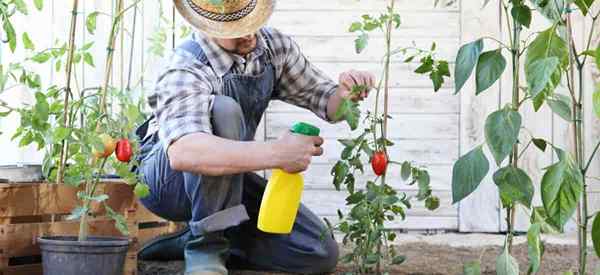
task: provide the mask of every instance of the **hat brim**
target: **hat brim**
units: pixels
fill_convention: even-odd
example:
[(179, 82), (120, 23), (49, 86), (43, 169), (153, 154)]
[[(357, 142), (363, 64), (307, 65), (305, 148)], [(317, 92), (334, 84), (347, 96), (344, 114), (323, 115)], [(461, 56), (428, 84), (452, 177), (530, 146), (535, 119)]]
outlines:
[(187, 0), (175, 0), (174, 4), (177, 10), (187, 22), (200, 31), (211, 37), (220, 38), (239, 38), (257, 32), (261, 27), (265, 25), (273, 12), (275, 3), (274, 0), (258, 0), (256, 6), (252, 12), (239, 20), (228, 22), (221, 22), (208, 19), (196, 13)]

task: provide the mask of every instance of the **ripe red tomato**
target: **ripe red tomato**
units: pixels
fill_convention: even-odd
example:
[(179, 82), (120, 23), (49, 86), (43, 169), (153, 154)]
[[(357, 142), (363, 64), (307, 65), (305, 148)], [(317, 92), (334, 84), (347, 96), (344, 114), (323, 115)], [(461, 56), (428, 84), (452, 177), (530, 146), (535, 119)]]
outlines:
[(115, 154), (118, 160), (122, 162), (129, 162), (131, 158), (132, 154), (132, 150), (131, 145), (128, 139), (120, 139), (117, 143), (116, 147)]
[(388, 160), (384, 152), (380, 151), (378, 151), (373, 154), (371, 161), (371, 165), (374, 172), (377, 176), (383, 175), (386, 169)]

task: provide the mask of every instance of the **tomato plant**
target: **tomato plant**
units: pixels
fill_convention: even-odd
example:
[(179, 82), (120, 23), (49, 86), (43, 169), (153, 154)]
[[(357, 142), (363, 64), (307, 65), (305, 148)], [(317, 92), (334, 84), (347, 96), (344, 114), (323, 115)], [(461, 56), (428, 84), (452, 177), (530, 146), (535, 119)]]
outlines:
[[(344, 147), (341, 156), (332, 169), (333, 184), (337, 190), (345, 189), (348, 193), (346, 204), (352, 207), (347, 214), (337, 210), (340, 221), (334, 228), (327, 219), (327, 225), (344, 233), (343, 244), (352, 244), (353, 250), (342, 257), (342, 261), (354, 264), (356, 272), (360, 274), (374, 272), (382, 274), (382, 264), (386, 261), (399, 265), (405, 260), (404, 256), (398, 254), (390, 243), (396, 238), (396, 233), (385, 228), (385, 223), (394, 221), (399, 217), (404, 219), (406, 209), (411, 208), (413, 199), (425, 202), (427, 208), (433, 210), (439, 206), (439, 199), (432, 195), (429, 173), (423, 168), (409, 161), (399, 162), (392, 159), (387, 148), (395, 144), (387, 137), (388, 119), (392, 119), (388, 108), (390, 69), (391, 57), (402, 55), (404, 62), (408, 63), (414, 60), (420, 63), (414, 73), (427, 75), (431, 80), (435, 91), (439, 90), (449, 73), (448, 62), (436, 58), (435, 53), (436, 47), (434, 42), (427, 51), (412, 46), (392, 49), (392, 32), (401, 26), (401, 17), (395, 10), (395, 0), (390, 0), (385, 12), (377, 16), (365, 14), (360, 20), (351, 24), (349, 31), (359, 34), (355, 42), (355, 52), (360, 53), (367, 47), (370, 32), (383, 32), (386, 43), (386, 48), (383, 58), (383, 72), (374, 94), (376, 98), (373, 109), (366, 111), (363, 120), (365, 127), (355, 137), (338, 140)], [(337, 118), (345, 120), (353, 131), (358, 129), (362, 113), (358, 103), (346, 98), (337, 109)], [(402, 169), (402, 178), (409, 185), (416, 185), (418, 192), (414, 196), (399, 192), (386, 183), (386, 171), (390, 169)], [(357, 175), (364, 173), (364, 162), (369, 162), (376, 177), (363, 183), (357, 182)], [(355, 86), (350, 93), (358, 93), (365, 90), (365, 87)], [(382, 111), (378, 108), (381, 98), (384, 102)]]

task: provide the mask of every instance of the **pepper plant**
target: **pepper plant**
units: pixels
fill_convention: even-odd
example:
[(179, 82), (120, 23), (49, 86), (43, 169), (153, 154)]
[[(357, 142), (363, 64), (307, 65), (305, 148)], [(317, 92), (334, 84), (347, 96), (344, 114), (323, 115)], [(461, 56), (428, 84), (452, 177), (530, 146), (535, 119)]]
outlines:
[[(506, 42), (492, 37), (484, 37), (463, 45), (457, 54), (455, 72), (455, 85), (457, 94), (475, 69), (476, 95), (483, 93), (499, 79), (505, 70), (507, 63), (505, 55), (511, 57), (512, 97), (510, 102), (488, 116), (485, 123), (485, 143), (475, 147), (456, 162), (453, 169), (452, 189), (454, 203), (460, 201), (475, 191), (489, 171), (489, 158), (499, 167), (493, 174), (493, 180), (498, 188), (502, 207), (506, 209), (507, 234), (504, 249), (497, 259), (496, 268), (500, 274), (519, 274), (519, 265), (511, 255), (512, 242), (514, 231), (515, 207), (520, 205), (530, 210), (532, 223), (528, 232), (529, 256), (529, 274), (539, 271), (543, 249), (540, 234), (546, 232), (562, 232), (566, 223), (571, 219), (581, 202), (582, 212), (587, 214), (587, 203), (585, 181), (587, 169), (583, 163), (581, 129), (582, 120), (583, 78), (579, 78), (580, 97), (576, 97), (573, 89), (575, 81), (568, 72), (573, 69), (575, 59), (581, 77), (584, 62), (580, 59), (586, 54), (591, 54), (589, 40), (584, 51), (578, 54), (574, 45), (568, 17), (574, 10), (573, 3), (586, 15), (593, 1), (584, 1), (500, 0), (498, 4), (503, 12), (501, 16), (505, 19), (508, 37)], [(560, 117), (573, 123), (576, 143), (573, 153), (546, 140), (535, 137), (522, 124), (520, 109), (525, 103), (532, 104), (536, 112), (545, 104)], [(534, 193), (533, 183), (528, 173), (519, 167), (519, 158), (532, 144), (541, 151), (552, 149), (557, 158), (555, 163), (546, 168), (541, 182), (542, 207), (533, 207), (531, 203)], [(524, 30), (530, 27), (532, 19), (537, 13), (551, 20), (548, 29), (535, 33), (533, 40), (523, 36)], [(580, 250), (585, 257), (585, 240), (588, 216), (584, 213), (583, 223), (579, 222)], [(559, 93), (556, 88), (566, 79), (570, 96)], [(484, 52), (484, 41), (492, 42), (496, 49)], [(585, 259), (580, 259), (580, 273), (585, 275)], [(491, 152), (489, 157), (484, 152), (484, 145)], [(525, 72), (524, 81), (520, 71), (523, 67)], [(589, 158), (588, 165), (594, 157), (595, 152)], [(492, 1), (484, 0), (484, 6)], [(598, 15), (592, 18), (594, 25)]]
[[(427, 208), (434, 211), (439, 205), (439, 199), (432, 195), (429, 174), (425, 168), (410, 161), (399, 162), (391, 159), (388, 148), (395, 144), (387, 137), (388, 120), (393, 118), (389, 113), (389, 90), (390, 66), (393, 57), (401, 56), (406, 64), (416, 60), (420, 63), (415, 73), (428, 75), (433, 83), (435, 92), (440, 89), (446, 77), (450, 76), (447, 62), (435, 57), (435, 43), (427, 50), (420, 49), (415, 46), (392, 48), (392, 32), (401, 27), (401, 17), (395, 10), (395, 0), (390, 0), (384, 13), (376, 16), (366, 14), (350, 26), (349, 31), (359, 34), (355, 41), (356, 52), (360, 53), (367, 47), (370, 34), (376, 32), (384, 33), (385, 50), (382, 60), (382, 74), (374, 93), (376, 97), (373, 108), (366, 111), (362, 120), (364, 127), (354, 137), (338, 140), (344, 147), (341, 156), (332, 169), (333, 183), (337, 191), (344, 187), (348, 194), (345, 202), (351, 209), (345, 214), (338, 209), (339, 222), (334, 228), (344, 233), (343, 244), (351, 243), (353, 250), (342, 258), (342, 262), (353, 263), (357, 274), (363, 274), (371, 272), (382, 273), (382, 265), (386, 263), (399, 264), (405, 260), (404, 256), (398, 254), (390, 243), (396, 238), (396, 234), (385, 227), (387, 222), (394, 222), (398, 217), (405, 219), (405, 210), (411, 208), (413, 200), (424, 201)], [(359, 128), (361, 113), (358, 103), (347, 99), (342, 101), (337, 113), (338, 119), (345, 119), (352, 131)], [(386, 171), (395, 165), (401, 170), (402, 178), (409, 185), (415, 185), (419, 188), (416, 196), (396, 191), (386, 180)], [(364, 184), (357, 183), (357, 175), (365, 172), (364, 161), (369, 162), (375, 176)], [(351, 92), (355, 94), (363, 91), (369, 87), (355, 86)], [(383, 111), (378, 107), (383, 98)], [(326, 220), (327, 224), (332, 227), (330, 222)]]
[[(131, 169), (138, 164), (132, 154), (137, 153), (138, 146), (134, 141), (132, 134), (134, 127), (143, 121), (143, 101), (133, 96), (130, 87), (115, 87), (110, 85), (112, 73), (115, 47), (118, 34), (123, 32), (122, 19), (127, 11), (135, 9), (140, 0), (133, 2), (130, 6), (124, 7), (124, 1), (116, 0), (114, 13), (111, 17), (110, 33), (106, 46), (105, 74), (101, 87), (81, 87), (73, 84), (73, 79), (77, 85), (77, 75), (73, 67), (78, 64), (85, 63), (88, 70), (96, 66), (90, 50), (94, 47), (94, 43), (90, 42), (80, 46), (75, 44), (77, 16), (81, 13), (78, 9), (78, 0), (73, 0), (69, 37), (66, 43), (57, 42), (55, 47), (35, 52), (33, 41), (23, 36), (23, 43), (29, 57), (22, 62), (12, 63), (12, 69), (2, 73), (2, 88), (11, 78), (16, 79), (15, 72), (23, 71), (19, 81), (28, 85), (35, 97), (35, 103), (21, 107), (11, 107), (3, 103), (3, 116), (15, 111), (21, 116), (21, 122), (12, 139), (18, 139), (20, 147), (36, 143), (39, 149), (45, 148), (43, 164), (44, 174), (49, 181), (83, 188), (77, 194), (82, 203), (66, 219), (71, 220), (80, 219), (79, 240), (86, 240), (89, 233), (87, 219), (94, 203), (103, 205), (107, 215), (114, 219), (116, 226), (124, 235), (128, 234), (125, 218), (107, 205), (108, 195), (99, 192), (98, 186), (104, 174), (115, 172), (130, 185), (135, 186), (134, 191), (140, 197), (148, 195), (148, 188)], [(56, 72), (65, 72), (66, 84), (61, 86), (51, 84), (46, 86), (40, 83), (38, 74), (28, 73), (26, 69), (29, 63), (52, 64)], [(96, 17), (102, 13), (92, 12), (87, 15), (86, 26), (89, 35), (93, 35), (96, 29)], [(36, 5), (41, 9), (41, 1), (35, 1)], [(13, 0), (8, 3), (22, 3), (22, 1)], [(116, 148), (116, 158), (111, 157)]]

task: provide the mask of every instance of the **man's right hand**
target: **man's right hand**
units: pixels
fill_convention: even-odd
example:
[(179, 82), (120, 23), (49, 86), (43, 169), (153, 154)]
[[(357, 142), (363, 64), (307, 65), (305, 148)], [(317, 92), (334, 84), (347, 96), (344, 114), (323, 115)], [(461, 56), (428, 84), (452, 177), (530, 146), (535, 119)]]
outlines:
[(308, 136), (287, 132), (275, 142), (275, 154), (279, 164), (279, 168), (289, 173), (297, 173), (305, 171), (308, 167), (313, 156), (319, 156), (323, 154), (323, 150), (321, 146), (323, 143), (323, 138), (316, 136)]

